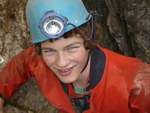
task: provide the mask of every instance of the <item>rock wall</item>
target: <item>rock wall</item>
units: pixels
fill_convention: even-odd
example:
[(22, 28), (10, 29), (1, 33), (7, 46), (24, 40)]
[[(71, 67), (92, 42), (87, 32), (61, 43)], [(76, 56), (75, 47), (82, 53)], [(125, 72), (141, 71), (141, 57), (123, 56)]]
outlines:
[(0, 0), (0, 56), (2, 56), (4, 60), (4, 62), (0, 64), (0, 68), (3, 67), (6, 62), (8, 62), (8, 60), (21, 51), (28, 46), (30, 41), (29, 34), (27, 30), (25, 19), (24, 8), (26, 2), (25, 0), (20, 2), (19, 0)]
[(147, 0), (123, 0), (125, 1), (119, 0), (95, 0), (96, 4), (97, 2), (96, 7), (100, 15), (99, 19), (101, 24), (103, 28), (103, 34), (100, 38), (102, 45), (111, 49), (115, 51), (117, 51), (125, 55), (137, 57), (145, 62), (150, 63), (150, 48), (149, 50), (150, 44), (150, 2)]

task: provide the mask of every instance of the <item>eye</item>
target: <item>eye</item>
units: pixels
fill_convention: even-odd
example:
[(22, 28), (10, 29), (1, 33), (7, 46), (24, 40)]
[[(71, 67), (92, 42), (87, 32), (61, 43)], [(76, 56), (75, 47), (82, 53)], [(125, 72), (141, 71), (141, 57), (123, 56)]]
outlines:
[(73, 45), (68, 47), (65, 49), (69, 52), (76, 52), (80, 47), (80, 45)]
[(42, 53), (43, 54), (47, 56), (50, 56), (55, 54), (57, 52), (55, 50), (49, 49), (41, 49)]

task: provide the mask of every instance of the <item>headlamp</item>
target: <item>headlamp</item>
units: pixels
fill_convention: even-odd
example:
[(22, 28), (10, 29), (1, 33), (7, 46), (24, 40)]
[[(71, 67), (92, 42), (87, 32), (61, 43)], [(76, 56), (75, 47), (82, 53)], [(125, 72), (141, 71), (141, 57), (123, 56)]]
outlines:
[(64, 16), (59, 15), (55, 12), (54, 11), (50, 11), (46, 13), (42, 18), (40, 22), (40, 29), (43, 35), (44, 34), (46, 36), (50, 39), (54, 39), (59, 37), (63, 35), (64, 34), (67, 23), (67, 18), (63, 17)]

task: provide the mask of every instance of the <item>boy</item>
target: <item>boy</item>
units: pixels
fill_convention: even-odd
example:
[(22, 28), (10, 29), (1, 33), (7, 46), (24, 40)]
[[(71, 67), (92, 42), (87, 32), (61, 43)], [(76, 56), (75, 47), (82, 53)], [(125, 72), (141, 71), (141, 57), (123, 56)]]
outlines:
[[(149, 86), (150, 78), (150, 66), (143, 63), (137, 59), (123, 56), (103, 48), (97, 45), (96, 40), (99, 34), (99, 28), (94, 22), (94, 17), (92, 13), (88, 13), (81, 0), (29, 0), (27, 4), (26, 11), (27, 22), (31, 33), (34, 46), (28, 48), (12, 59), (0, 73), (0, 89), (1, 99), (9, 99), (17, 88), (28, 80), (32, 76), (36, 79), (37, 83), (43, 94), (51, 104), (57, 108), (62, 113), (102, 113), (148, 113), (149, 111), (150, 84)], [(3, 101), (1, 101), (1, 109), (3, 105)]]

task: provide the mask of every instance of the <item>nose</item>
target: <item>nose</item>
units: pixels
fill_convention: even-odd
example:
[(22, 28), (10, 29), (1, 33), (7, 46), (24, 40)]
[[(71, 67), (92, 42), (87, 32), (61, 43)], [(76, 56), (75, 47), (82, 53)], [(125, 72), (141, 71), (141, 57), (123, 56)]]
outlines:
[(61, 52), (59, 53), (58, 54), (56, 60), (56, 65), (61, 68), (66, 67), (67, 67), (69, 60), (68, 61), (68, 56), (62, 52)]

